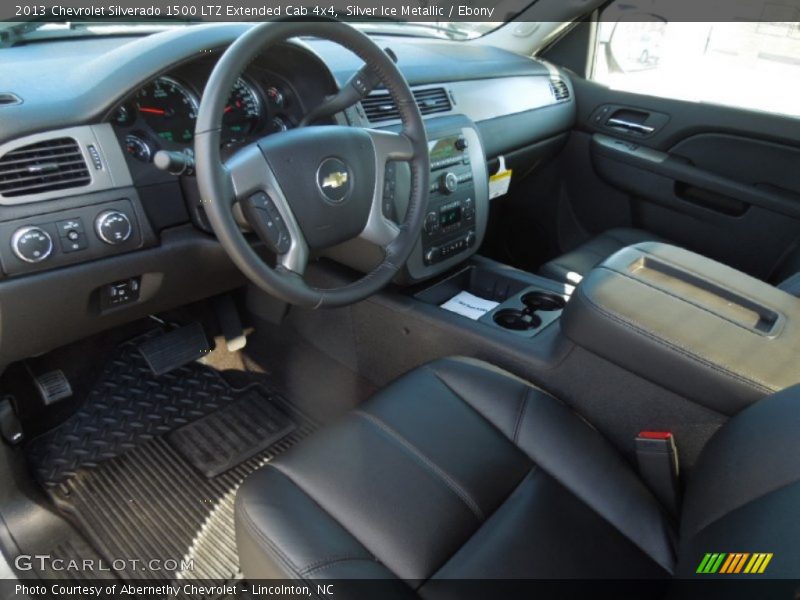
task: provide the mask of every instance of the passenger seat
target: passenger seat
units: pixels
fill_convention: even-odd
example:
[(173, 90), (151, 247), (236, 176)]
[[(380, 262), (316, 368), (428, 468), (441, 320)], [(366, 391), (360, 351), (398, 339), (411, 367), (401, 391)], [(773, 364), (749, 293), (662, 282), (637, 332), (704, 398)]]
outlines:
[(575, 285), (594, 267), (619, 250), (627, 246), (649, 241), (663, 242), (667, 241), (660, 237), (644, 230), (629, 228), (616, 228), (607, 231), (591, 239), (573, 250), (546, 263), (540, 269), (541, 275), (554, 280)]

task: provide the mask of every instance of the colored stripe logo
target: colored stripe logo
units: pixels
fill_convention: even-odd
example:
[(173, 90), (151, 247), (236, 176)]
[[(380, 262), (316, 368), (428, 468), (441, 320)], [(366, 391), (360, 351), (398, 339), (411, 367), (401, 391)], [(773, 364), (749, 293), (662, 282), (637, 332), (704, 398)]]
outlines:
[(706, 553), (704, 557), (697, 568), (696, 573), (701, 574), (763, 574), (771, 560), (774, 553)]

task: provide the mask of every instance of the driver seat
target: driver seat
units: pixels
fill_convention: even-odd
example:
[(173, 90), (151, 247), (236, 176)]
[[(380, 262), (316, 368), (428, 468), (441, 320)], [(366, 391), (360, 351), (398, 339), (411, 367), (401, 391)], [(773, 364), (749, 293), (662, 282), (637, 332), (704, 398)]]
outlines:
[(795, 513), (800, 501), (800, 409), (800, 385), (761, 401), (728, 422), (704, 448), (687, 490), (679, 529), (630, 466), (598, 432), (561, 402), (526, 382), (485, 363), (465, 358), (442, 359), (409, 372), (334, 425), (330, 425), (248, 477), (237, 494), (235, 509), (237, 543), (243, 573), (247, 579), (400, 579), (405, 593), (436, 596), (435, 585), (440, 579), (585, 578), (654, 578), (693, 576), (706, 552), (773, 552), (769, 577), (800, 576), (800, 522)]

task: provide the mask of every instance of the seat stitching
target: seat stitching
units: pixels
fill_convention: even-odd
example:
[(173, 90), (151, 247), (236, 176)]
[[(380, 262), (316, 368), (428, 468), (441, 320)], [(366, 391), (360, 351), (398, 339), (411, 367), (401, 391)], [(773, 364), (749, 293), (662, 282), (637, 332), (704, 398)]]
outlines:
[(255, 536), (257, 542), (262, 541), (261, 547), (265, 549), (269, 553), (285, 568), (293, 575), (299, 579), (303, 578), (300, 570), (277, 546), (258, 526), (252, 518), (247, 507), (244, 503), (240, 503), (241, 513), (244, 518), (243, 521), (249, 532)]
[(343, 556), (339, 557), (335, 557), (324, 561), (319, 561), (311, 566), (310, 566), (302, 571), (302, 575), (306, 576), (318, 571), (323, 570), (334, 564), (345, 562), (377, 562), (374, 558), (361, 556)]
[[(499, 503), (495, 509), (486, 519), (487, 523), (501, 509), (516, 492), (523, 483), (537, 471), (541, 471), (546, 474), (546, 472), (540, 469), (538, 464), (531, 462), (531, 467), (519, 480), (503, 500)], [(413, 589), (418, 592), (423, 585), (434, 578), (458, 553), (462, 548), (468, 544), (471, 539), (481, 531), (482, 526), (475, 530), (469, 538), (463, 542), (459, 548), (441, 564), (435, 569), (431, 573), (428, 577), (420, 581), (419, 585)]]
[(444, 482), (448, 488), (460, 498), (475, 515), (481, 521), (485, 520), (485, 515), (477, 503), (461, 485), (441, 468), (432, 461), (410, 442), (397, 431), (376, 416), (361, 410), (355, 410), (354, 413), (370, 422), (380, 429), (401, 445), (425, 467)]
[[(280, 467), (280, 463), (273, 462), (269, 462), (261, 468), (272, 468), (286, 478), (314, 503), (318, 506), (319, 510), (340, 526), (344, 532), (364, 548), (370, 557), (363, 560), (370, 560), (384, 567), (386, 571), (400, 581), (405, 581), (398, 578), (396, 573), (383, 563), (367, 546), (367, 545), (354, 534), (349, 527), (345, 526), (341, 521), (332, 515), (314, 495), (301, 485), (285, 471)], [(298, 578), (302, 578), (299, 570), (298, 572)]]
[(518, 413), (515, 424), (512, 440), (515, 444), (517, 443), (519, 434), (520, 427), (527, 408), (530, 391), (531, 388), (525, 387), (523, 390), (523, 395)]
[(746, 385), (753, 389), (763, 393), (771, 393), (775, 391), (761, 382), (746, 376), (742, 376), (728, 370), (725, 366), (712, 363), (708, 358), (698, 355), (679, 345), (664, 339), (638, 323), (631, 322), (609, 311), (592, 300), (580, 286), (576, 289), (576, 295), (584, 300), (591, 308), (602, 316), (620, 325), (625, 328), (637, 333), (689, 360), (712, 370), (733, 380)]
[(304, 567), (301, 571), (305, 572), (316, 569), (329, 563), (348, 560), (367, 560), (375, 562), (375, 557), (363, 554), (359, 555), (355, 554), (335, 554), (333, 555), (329, 555), (314, 561)]
[[(582, 496), (554, 473), (542, 467), (535, 459), (519, 448), (518, 444), (513, 444), (522, 452), (535, 468), (551, 477), (602, 519), (608, 523), (639, 548), (649, 557), (668, 572), (672, 574), (672, 568), (658, 560), (638, 542), (624, 532), (604, 514), (594, 507)], [(459, 394), (433, 369), (426, 365), (422, 367), (430, 372), (449, 390), (457, 397), (461, 399), (493, 427), (499, 431), (505, 438), (510, 440), (508, 433), (504, 432), (492, 421)], [(541, 393), (567, 408), (573, 415), (579, 418), (593, 430), (598, 431), (588, 421), (562, 400), (553, 396), (548, 392), (532, 384), (521, 382), (522, 385), (526, 385), (529, 390), (534, 390)], [(512, 379), (516, 379), (516, 376), (511, 375)], [(674, 552), (670, 545), (670, 549)]]

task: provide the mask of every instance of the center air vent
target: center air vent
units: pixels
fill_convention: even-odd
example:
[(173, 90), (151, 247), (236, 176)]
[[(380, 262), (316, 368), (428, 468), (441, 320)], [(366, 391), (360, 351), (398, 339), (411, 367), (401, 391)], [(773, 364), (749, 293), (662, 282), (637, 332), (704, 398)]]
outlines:
[(12, 197), (84, 186), (91, 182), (91, 176), (79, 146), (75, 139), (68, 137), (62, 137), (24, 146), (8, 152), (0, 158), (0, 196)]
[(550, 87), (554, 97), (556, 101), (561, 101), (569, 99), (570, 95), (570, 91), (568, 86), (564, 80), (560, 79), (554, 79), (550, 81)]
[[(399, 119), (400, 117), (396, 104), (387, 91), (372, 92), (367, 98), (360, 102), (370, 123)], [(452, 110), (452, 104), (445, 88), (439, 87), (435, 88), (416, 89), (412, 91), (420, 111), (423, 116)]]

